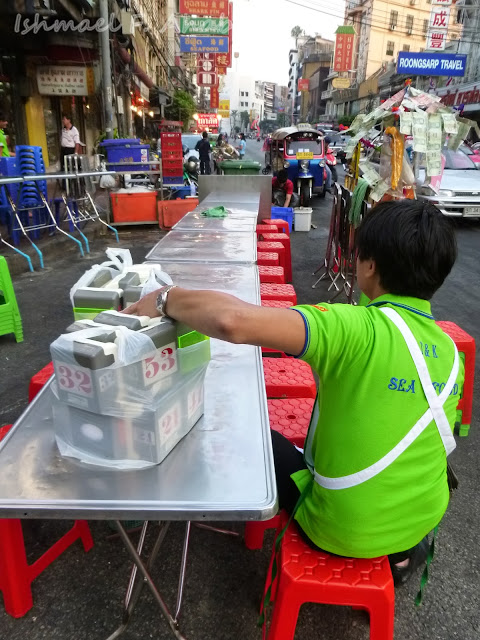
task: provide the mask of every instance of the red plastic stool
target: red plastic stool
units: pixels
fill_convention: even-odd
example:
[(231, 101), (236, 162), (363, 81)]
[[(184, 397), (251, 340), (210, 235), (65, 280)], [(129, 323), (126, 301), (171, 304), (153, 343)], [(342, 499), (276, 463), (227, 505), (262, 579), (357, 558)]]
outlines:
[(247, 522), (245, 526), (244, 538), (246, 547), (251, 550), (257, 550), (263, 547), (264, 534), (267, 530), (280, 527), (280, 515), (277, 515), (270, 519), (271, 520), (263, 521)]
[(475, 339), (453, 322), (445, 321), (440, 321), (436, 324), (441, 327), (443, 331), (452, 338), (459, 352), (464, 354), (465, 376), (463, 390), (457, 408), (457, 412), (461, 412), (461, 421), (459, 433), (460, 436), (467, 436), (470, 429), (472, 414), (475, 362)]
[(257, 266), (279, 266), (279, 257), (278, 253), (270, 252), (264, 252), (259, 250), (257, 245)]
[(54, 373), (54, 368), (52, 362), (51, 362), (38, 372), (31, 378), (29, 386), (29, 403), (31, 402), (47, 382)]
[[(370, 616), (370, 640), (394, 640), (394, 609), (395, 601), (393, 580), (387, 556), (371, 559), (357, 559), (334, 556), (310, 548), (300, 537), (296, 524), (292, 522), (285, 533), (281, 545), (278, 574), (272, 589), (275, 599), (268, 640), (293, 640), (299, 611), (302, 604), (310, 602), (322, 604), (342, 605), (367, 610)], [(282, 511), (280, 527), (284, 527), (289, 519)], [(271, 569), (269, 569), (265, 592), (270, 584)]]
[[(0, 519), (0, 589), (2, 593), (6, 612), (16, 618), (22, 617), (32, 608), (33, 602), (31, 583), (41, 573), (75, 541), (81, 539), (85, 552), (89, 551), (93, 546), (93, 541), (87, 521), (76, 521), (72, 528), (34, 563), (29, 566), (25, 550), (21, 519)], [(0, 429), (0, 440), (4, 437), (12, 425), (8, 425)]]
[(292, 278), (292, 270), (291, 253), (290, 238), (288, 234), (282, 233), (263, 233), (259, 235), (259, 240), (269, 242), (280, 242), (284, 246), (286, 254), (285, 257), (285, 275), (287, 282), (291, 282)]
[[(286, 251), (284, 245), (280, 242), (267, 242), (259, 240), (257, 242), (257, 252), (273, 252), (278, 254), (279, 260), (279, 266), (284, 267), (286, 279), (287, 278), (286, 259)], [(258, 263), (258, 257), (257, 260)]]
[(277, 232), (277, 228), (275, 225), (263, 224), (263, 220), (261, 224), (256, 225), (256, 230), (257, 236), (262, 233), (275, 233)]
[(12, 424), (11, 424), (0, 427), (0, 441), (5, 437), (12, 426)]
[(292, 306), (297, 304), (297, 299), (295, 291), (292, 285), (289, 284), (260, 283), (260, 292), (261, 300), (285, 300), (290, 301)]
[(267, 396), (267, 398), (311, 398), (315, 399), (317, 390), (315, 381), (310, 366), (305, 362), (292, 358), (284, 359), (266, 358), (263, 362), (264, 374)]
[(270, 428), (280, 433), (298, 447), (303, 448), (308, 431), (315, 400), (311, 398), (287, 398), (283, 399), (267, 399), (269, 416)]
[(262, 347), (262, 357), (284, 358), (292, 358), (293, 356), (288, 355), (283, 352), (276, 350)]
[(259, 265), (258, 268), (261, 283), (270, 283), (285, 284), (285, 278), (284, 271), (283, 267), (277, 266), (267, 266)]
[(278, 233), (285, 233), (290, 236), (290, 230), (288, 221), (281, 219), (269, 219), (265, 219), (261, 222), (266, 225), (271, 225), (276, 227)]
[(262, 300), (261, 302), (261, 306), (275, 308), (289, 308), (292, 306), (289, 300)]

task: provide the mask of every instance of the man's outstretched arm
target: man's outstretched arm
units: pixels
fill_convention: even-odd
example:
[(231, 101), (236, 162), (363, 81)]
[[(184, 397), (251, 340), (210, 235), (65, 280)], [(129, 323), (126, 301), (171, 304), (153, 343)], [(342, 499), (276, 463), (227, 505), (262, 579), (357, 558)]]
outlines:
[[(299, 355), (304, 347), (306, 334), (304, 320), (298, 312), (288, 309), (276, 309), (252, 305), (230, 295), (209, 290), (195, 291), (176, 287), (168, 292), (166, 312), (171, 318), (184, 323), (208, 336), (238, 344), (248, 344), (280, 350), (293, 355)], [(125, 313), (135, 315), (158, 316), (157, 305), (158, 290), (148, 295), (126, 309)]]

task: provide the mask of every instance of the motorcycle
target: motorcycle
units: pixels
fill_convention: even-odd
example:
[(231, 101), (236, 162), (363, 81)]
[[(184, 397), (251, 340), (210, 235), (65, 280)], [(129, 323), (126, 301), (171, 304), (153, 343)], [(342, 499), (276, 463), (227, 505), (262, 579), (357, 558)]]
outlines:
[(336, 167), (337, 161), (336, 157), (333, 151), (334, 150), (328, 149), (326, 153), (326, 164), (330, 169), (332, 176), (332, 182), (337, 182), (338, 180), (338, 175)]
[(200, 167), (200, 163), (198, 158), (194, 156), (190, 156), (184, 163), (184, 183), (186, 186), (190, 186), (194, 185), (196, 193), (198, 189), (198, 179)]

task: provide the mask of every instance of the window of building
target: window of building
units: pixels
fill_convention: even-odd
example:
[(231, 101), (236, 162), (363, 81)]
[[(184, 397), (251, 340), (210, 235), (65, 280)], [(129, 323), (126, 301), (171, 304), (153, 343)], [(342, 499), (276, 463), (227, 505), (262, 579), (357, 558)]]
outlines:
[(428, 19), (424, 19), (423, 24), (423, 33), (426, 34), (427, 34), (428, 31), (429, 21)]
[(244, 91), (241, 91), (240, 94), (243, 98), (244, 95)]
[(414, 16), (412, 15), (407, 15), (406, 18), (406, 31), (408, 35), (411, 35), (413, 32)]
[(394, 42), (392, 41), (387, 41), (386, 51), (386, 55), (389, 56), (393, 56), (394, 54)]
[(245, 102), (245, 107), (248, 107), (248, 102)]
[(240, 106), (243, 107), (244, 106), (244, 102), (240, 102)]
[(458, 9), (456, 15), (456, 20), (455, 20), (457, 24), (463, 24), (464, 20), (464, 10), (462, 9)]
[(404, 44), (402, 50), (405, 52), (409, 52), (410, 50), (410, 45), (408, 44)]
[(392, 10), (390, 13), (390, 28), (393, 29), (397, 26), (398, 20), (398, 11)]
[(246, 98), (247, 97), (248, 97), (249, 94), (247, 90), (245, 93)]

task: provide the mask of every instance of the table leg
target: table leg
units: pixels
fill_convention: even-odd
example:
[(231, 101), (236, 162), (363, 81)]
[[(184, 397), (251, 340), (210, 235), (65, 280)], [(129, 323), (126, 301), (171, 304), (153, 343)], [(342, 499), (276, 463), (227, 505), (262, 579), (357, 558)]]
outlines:
[(186, 525), (186, 529), (183, 548), (182, 553), (181, 566), (178, 586), (177, 595), (177, 600), (175, 614), (175, 621), (178, 625), (178, 618), (181, 609), (183, 597), (183, 593), (185, 577), (190, 535), (191, 529), (191, 523), (189, 520)]
[[(185, 640), (184, 636), (179, 632), (177, 622), (173, 618), (149, 573), (150, 567), (145, 565), (135, 547), (129, 537), (120, 521), (115, 521), (116, 526), (126, 548), (151, 591), (169, 625), (174, 636), (179, 640)], [(119, 633), (115, 632), (110, 638), (118, 637)], [(157, 552), (160, 547), (161, 542), (155, 545)], [(129, 607), (133, 602), (133, 597), (130, 602)], [(184, 543), (184, 554), (186, 557), (185, 547)], [(159, 533), (159, 539), (163, 532)], [(186, 543), (188, 550), (188, 539)], [(182, 558), (182, 566), (183, 564), (183, 556)]]

